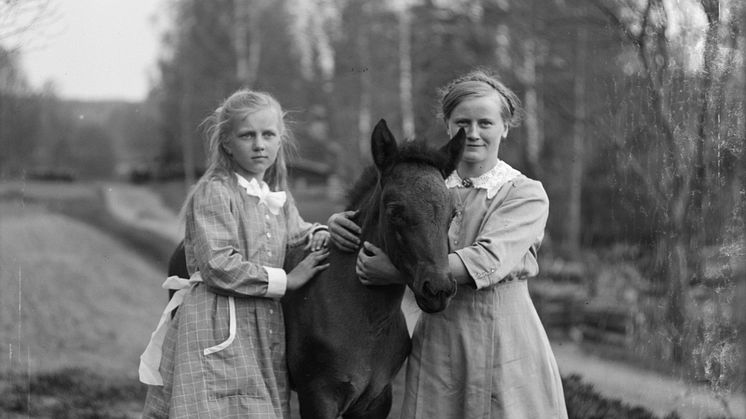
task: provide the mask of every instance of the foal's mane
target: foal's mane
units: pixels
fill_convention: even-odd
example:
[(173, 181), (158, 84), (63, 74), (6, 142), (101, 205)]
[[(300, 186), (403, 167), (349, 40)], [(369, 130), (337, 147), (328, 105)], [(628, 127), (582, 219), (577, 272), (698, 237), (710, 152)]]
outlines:
[[(416, 140), (399, 145), (398, 152), (394, 161), (387, 163), (391, 166), (404, 163), (411, 163), (432, 166), (439, 170), (444, 177), (448, 175), (446, 172), (449, 163), (447, 155), (432, 147), (424, 140)], [(351, 210), (358, 209), (371, 194), (378, 182), (378, 171), (375, 165), (370, 165), (363, 172), (352, 187), (348, 192), (348, 201), (347, 210)]]

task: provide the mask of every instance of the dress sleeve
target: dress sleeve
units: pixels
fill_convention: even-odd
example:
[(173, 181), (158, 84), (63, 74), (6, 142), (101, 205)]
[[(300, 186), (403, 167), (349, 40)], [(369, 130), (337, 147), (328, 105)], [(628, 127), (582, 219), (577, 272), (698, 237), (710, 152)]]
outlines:
[(286, 277), (284, 271), (274, 268), (270, 268), (245, 260), (240, 251), (238, 224), (236, 217), (236, 203), (231, 199), (233, 195), (229, 186), (220, 181), (214, 180), (195, 191), (190, 210), (187, 214), (187, 234), (193, 248), (193, 256), (202, 275), (203, 282), (215, 293), (227, 295), (276, 298), (284, 295)]
[(312, 234), (316, 232), (317, 230), (326, 228), (326, 226), (316, 223), (311, 223), (304, 221), (298, 210), (294, 199), (290, 193), (286, 191), (287, 199), (285, 207), (287, 222), (287, 229), (288, 233), (287, 246), (292, 247), (297, 246), (308, 241)]
[[(512, 273), (519, 274), (535, 274), (538, 269), (535, 254), (542, 239), (548, 215), (548, 197), (540, 182), (523, 178), (504, 185), (509, 189), (504, 200), (495, 199), (489, 206), (474, 243), (455, 252), (459, 256), (476, 285), (477, 289), (489, 287), (495, 284)], [(528, 265), (533, 265), (533, 272), (529, 272)]]

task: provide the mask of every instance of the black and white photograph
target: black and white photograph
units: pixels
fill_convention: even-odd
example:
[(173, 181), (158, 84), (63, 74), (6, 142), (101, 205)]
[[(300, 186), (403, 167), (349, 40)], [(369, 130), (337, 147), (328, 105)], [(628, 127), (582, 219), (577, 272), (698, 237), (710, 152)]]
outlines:
[(0, 418), (15, 419), (473, 419), (746, 419), (746, 3), (742, 0), (0, 0)]

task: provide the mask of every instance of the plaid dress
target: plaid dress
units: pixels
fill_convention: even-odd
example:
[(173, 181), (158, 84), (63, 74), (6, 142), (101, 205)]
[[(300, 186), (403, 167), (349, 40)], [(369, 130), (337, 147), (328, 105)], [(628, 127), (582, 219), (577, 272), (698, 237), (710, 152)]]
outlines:
[[(268, 275), (264, 267), (282, 268), (287, 246), (295, 245), (306, 239), (314, 226), (302, 220), (290, 194), (279, 214), (274, 214), (257, 197), (248, 195), (238, 184), (235, 178), (209, 180), (196, 189), (191, 205), (186, 209), (185, 248), (189, 273), (200, 272), (203, 282), (192, 286), (168, 327), (164, 341), (159, 371), (163, 379), (164, 386), (149, 386), (143, 414), (144, 418), (288, 418), (290, 393), (285, 356), (285, 336), (282, 310), (278, 298), (268, 298)], [(235, 330), (231, 331), (231, 314), (236, 314), (233, 323)]]

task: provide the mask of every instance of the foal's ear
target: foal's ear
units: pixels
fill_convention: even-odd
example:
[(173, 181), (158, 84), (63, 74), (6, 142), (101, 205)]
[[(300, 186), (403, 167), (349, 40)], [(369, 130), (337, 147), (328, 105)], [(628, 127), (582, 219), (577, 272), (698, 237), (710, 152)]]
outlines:
[(385, 120), (381, 119), (376, 125), (373, 131), (371, 141), (371, 148), (373, 160), (379, 171), (383, 171), (394, 158), (398, 152), (398, 149), (396, 141), (386, 124)]
[(456, 135), (444, 146), (440, 148), (440, 152), (447, 156), (447, 165), (442, 170), (444, 178), (447, 178), (456, 168), (462, 156), (465, 144), (466, 135), (464, 129), (460, 128)]

